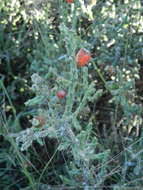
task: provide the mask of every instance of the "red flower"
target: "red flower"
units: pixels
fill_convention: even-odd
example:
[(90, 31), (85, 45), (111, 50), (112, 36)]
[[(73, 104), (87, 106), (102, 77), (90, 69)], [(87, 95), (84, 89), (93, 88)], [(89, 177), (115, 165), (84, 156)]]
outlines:
[(89, 52), (84, 49), (80, 49), (76, 56), (77, 64), (78, 67), (84, 67), (86, 63), (90, 60), (91, 56), (90, 52)]
[(74, 0), (67, 0), (68, 3), (74, 3)]
[(59, 99), (60, 98), (64, 98), (66, 96), (66, 92), (63, 90), (59, 90), (57, 95)]

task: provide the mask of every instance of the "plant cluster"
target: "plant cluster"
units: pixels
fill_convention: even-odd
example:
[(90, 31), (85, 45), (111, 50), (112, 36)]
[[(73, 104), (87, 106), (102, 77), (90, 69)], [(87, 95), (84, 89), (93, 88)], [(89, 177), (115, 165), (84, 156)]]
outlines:
[[(142, 115), (142, 74), (143, 68), (142, 64), (143, 60), (142, 47), (143, 43), (142, 26), (142, 2), (134, 0), (125, 1), (76, 0), (40, 1), (14, 1), (2, 0), (0, 10), (3, 14), (0, 15), (1, 28), (0, 45), (0, 59), (2, 66), (6, 64), (6, 69), (2, 68), (0, 77), (1, 97), (3, 97), (0, 123), (2, 142), (7, 148), (3, 157), (0, 151), (0, 160), (7, 163), (6, 168), (21, 168), (18, 176), (24, 176), (24, 180), (26, 187), (22, 184), (18, 187), (19, 183), (15, 183), (17, 188), (24, 190), (38, 189), (54, 189), (63, 188), (83, 189), (85, 190), (98, 188), (103, 189), (110, 185), (113, 190), (120, 186), (124, 188), (135, 185), (143, 185), (141, 180), (142, 174)], [(9, 176), (12, 174), (5, 172), (6, 176), (6, 186), (9, 182)], [(24, 97), (20, 99), (24, 103), (23, 107), (17, 106), (19, 103), (19, 97)], [(2, 189), (7, 190), (4, 186), (4, 178), (2, 172)], [(27, 121), (25, 125), (20, 119), (26, 116)], [(5, 155), (12, 159), (5, 160)], [(6, 96), (6, 109), (4, 108), (5, 98)], [(12, 179), (18, 178), (14, 175)], [(7, 115), (6, 110), (10, 110)], [(19, 74), (16, 73), (18, 69)], [(5, 74), (7, 72), (7, 79)]]

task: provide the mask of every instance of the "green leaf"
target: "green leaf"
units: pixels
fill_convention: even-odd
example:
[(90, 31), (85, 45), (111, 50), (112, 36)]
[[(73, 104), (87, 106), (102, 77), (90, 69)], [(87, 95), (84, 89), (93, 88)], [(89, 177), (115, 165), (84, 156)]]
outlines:
[(41, 138), (38, 138), (36, 139), (38, 143), (42, 146), (43, 146), (43, 143)]
[(81, 127), (77, 119), (73, 117), (73, 120), (72, 121), (75, 129), (79, 131), (81, 130)]
[(42, 96), (38, 96), (34, 97), (33, 99), (31, 99), (26, 102), (25, 103), (26, 106), (31, 106), (41, 103), (44, 99), (44, 97)]
[(93, 96), (89, 96), (88, 99), (88, 100), (92, 102), (95, 101), (95, 102), (102, 96), (103, 92), (103, 91), (104, 90), (101, 89), (97, 90), (97, 91)]
[(71, 145), (69, 143), (65, 142), (66, 143), (62, 143), (58, 146), (58, 150), (60, 150), (58, 151), (65, 150)]

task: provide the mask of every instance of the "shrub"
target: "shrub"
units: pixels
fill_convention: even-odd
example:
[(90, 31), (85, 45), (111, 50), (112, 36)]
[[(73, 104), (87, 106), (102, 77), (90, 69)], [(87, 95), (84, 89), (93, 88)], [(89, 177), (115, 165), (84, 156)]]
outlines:
[[(142, 185), (139, 179), (142, 175), (142, 169), (141, 165), (142, 161), (142, 130), (139, 129), (142, 125), (142, 92), (138, 90), (140, 87), (139, 83), (142, 79), (142, 27), (141, 23), (142, 19), (142, 6), (140, 1), (131, 0), (122, 2), (118, 1), (80, 1), (69, 2), (61, 0), (55, 2), (49, 1), (42, 4), (38, 0), (36, 5), (31, 2), (23, 2), (25, 9), (20, 6), (20, 0), (16, 3), (18, 10), (14, 6), (8, 10), (4, 8), (4, 0), (2, 4), (2, 8), (6, 13), (6, 17), (15, 19), (11, 22), (15, 24), (12, 28), (12, 33), (15, 26), (19, 36), (14, 35), (15, 40), (9, 39), (9, 47), (14, 47), (10, 53), (15, 58), (20, 55), (25, 56), (30, 64), (31, 79), (30, 94), (35, 94), (26, 100), (24, 109), (29, 110), (31, 126), (16, 132), (10, 131), (9, 139), (15, 138), (15, 144), (11, 139), (10, 141), (17, 153), (19, 161), (24, 169), (24, 173), (31, 184), (24, 189), (36, 188), (51, 188), (52, 185), (61, 185), (60, 188), (71, 187), (85, 189), (95, 188), (104, 185), (110, 185), (114, 188), (121, 186), (124, 188), (129, 185), (133, 186), (132, 181), (137, 185)], [(27, 168), (23, 159), (28, 158), (23, 154), (29, 154), (28, 160), (32, 163), (40, 162), (40, 164), (35, 164), (36, 169), (32, 168)], [(0, 17), (3, 22), (3, 32), (7, 27), (6, 18)], [(24, 45), (23, 51), (19, 51), (20, 46), (16, 44), (16, 40)], [(18, 15), (23, 15), (13, 17), (9, 12), (16, 10)], [(23, 38), (25, 32), (29, 27), (28, 38)], [(5, 91), (4, 85), (1, 84), (3, 91)], [(1, 55), (5, 55), (4, 48)], [(8, 70), (10, 65), (7, 60)], [(49, 158), (44, 156), (50, 154)], [(8, 73), (13, 73), (10, 69)], [(4, 42), (2, 47), (5, 48)], [(38, 151), (34, 151), (37, 147)], [(141, 135), (140, 139), (137, 138)]]

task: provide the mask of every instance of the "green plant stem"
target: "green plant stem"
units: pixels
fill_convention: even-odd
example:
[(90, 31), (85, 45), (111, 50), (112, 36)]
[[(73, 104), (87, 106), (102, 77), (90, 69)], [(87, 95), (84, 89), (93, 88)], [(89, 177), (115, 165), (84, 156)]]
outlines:
[(16, 120), (16, 110), (11, 100), (5, 87), (3, 81), (4, 80), (4, 76), (2, 76), (2, 79), (0, 81), (0, 85), (4, 92), (8, 100), (13, 112), (15, 118)]
[(77, 10), (77, 5), (78, 7), (77, 2), (77, 0), (74, 5), (73, 10), (71, 8), (72, 14), (73, 12), (72, 23), (72, 29), (75, 30), (76, 30), (77, 18), (76, 14)]
[(7, 133), (9, 140), (14, 149), (17, 154), (20, 161), (24, 170), (24, 173), (28, 179), (31, 187), (32, 187), (33, 190), (35, 190), (35, 186), (29, 172), (28, 171), (24, 164), (24, 161), (15, 143), (12, 137), (9, 135), (8, 128), (9, 127), (5, 126), (5, 129)]
[(51, 161), (52, 161), (58, 150), (57, 148), (56, 150), (50, 159), (45, 166), (44, 169), (43, 169), (38, 181), (38, 186), (37, 190), (41, 189), (40, 188), (40, 182), (42, 178), (42, 177), (44, 174), (44, 173), (49, 165)]
[(115, 124), (117, 120), (117, 116), (118, 112), (119, 103), (116, 103), (115, 113), (114, 124)]
[(106, 85), (106, 81), (103, 76), (102, 74), (95, 63), (94, 61), (93, 64), (95, 70), (98, 74), (105, 86), (107, 89)]

